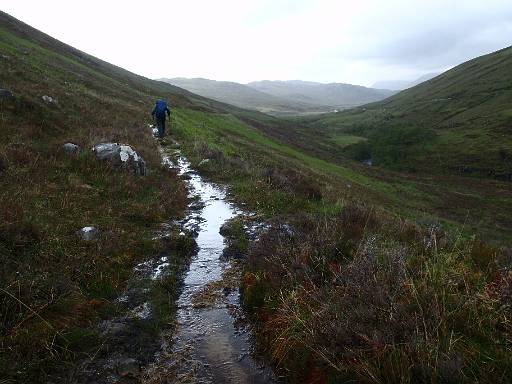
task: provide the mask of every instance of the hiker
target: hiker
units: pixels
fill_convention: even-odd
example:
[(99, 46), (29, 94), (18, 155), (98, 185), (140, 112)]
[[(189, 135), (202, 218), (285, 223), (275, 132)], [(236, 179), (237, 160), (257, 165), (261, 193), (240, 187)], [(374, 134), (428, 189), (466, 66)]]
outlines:
[(165, 134), (165, 124), (166, 118), (165, 114), (167, 113), (167, 116), (170, 120), (170, 111), (167, 105), (166, 101), (162, 100), (163, 99), (158, 99), (152, 112), (153, 120), (156, 119), (156, 123), (158, 131), (159, 138), (163, 138)]

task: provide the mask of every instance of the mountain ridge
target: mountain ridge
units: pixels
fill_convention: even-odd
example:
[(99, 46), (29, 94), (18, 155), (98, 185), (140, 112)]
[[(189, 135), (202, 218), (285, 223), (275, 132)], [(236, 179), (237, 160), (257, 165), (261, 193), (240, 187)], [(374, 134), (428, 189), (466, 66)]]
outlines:
[(266, 80), (244, 84), (228, 81), (219, 81), (202, 78), (165, 78), (159, 79), (197, 94), (241, 107), (276, 115), (303, 115), (329, 112), (359, 105), (369, 102), (381, 100), (393, 94), (395, 91), (368, 88), (363, 86), (341, 83), (327, 83), (329, 84), (298, 80), (276, 81)]
[[(305, 103), (293, 103), (286, 99), (268, 94), (255, 89), (243, 84), (229, 81), (220, 81), (203, 78), (162, 78), (157, 80), (188, 90), (193, 93), (242, 108), (247, 108), (266, 113), (275, 114), (286, 113), (290, 111), (297, 113), (301, 113), (309, 111), (319, 110), (318, 107)], [(331, 110), (331, 108), (319, 109), (325, 112)]]
[(330, 83), (321, 83), (297, 80), (285, 81), (275, 81), (264, 80), (247, 84), (253, 88), (275, 96), (286, 97), (292, 100), (298, 101), (311, 100), (320, 105), (329, 105), (338, 108), (343, 108), (355, 106), (381, 100), (394, 94), (395, 92), (389, 90), (375, 89), (353, 84), (332, 82)]

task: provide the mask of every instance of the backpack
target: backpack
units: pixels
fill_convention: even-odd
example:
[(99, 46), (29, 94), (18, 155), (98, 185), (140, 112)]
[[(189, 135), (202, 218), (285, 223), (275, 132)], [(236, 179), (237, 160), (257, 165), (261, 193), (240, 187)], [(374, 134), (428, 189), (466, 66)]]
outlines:
[(166, 101), (160, 99), (156, 101), (155, 111), (156, 115), (161, 116), (163, 116), (165, 113), (166, 108), (167, 110), (167, 105)]

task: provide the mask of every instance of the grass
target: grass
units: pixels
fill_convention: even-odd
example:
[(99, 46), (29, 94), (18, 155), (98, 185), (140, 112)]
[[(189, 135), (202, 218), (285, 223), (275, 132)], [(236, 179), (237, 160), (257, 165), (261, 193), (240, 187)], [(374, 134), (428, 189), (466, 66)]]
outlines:
[(338, 146), (341, 148), (346, 148), (346, 147), (366, 141), (366, 138), (358, 136), (351, 135), (347, 135), (341, 134), (343, 135), (334, 135), (331, 140)]
[(512, 100), (511, 77), (509, 69), (512, 59), (512, 49), (509, 47), (464, 63), (431, 80), (379, 102), (341, 112), (308, 119), (307, 125), (325, 131), (324, 135), (354, 135), (368, 138), (368, 143), (346, 146), (342, 143), (339, 148), (347, 157), (358, 158), (362, 145), (375, 164), (396, 170), (419, 171), (432, 174), (460, 174), (509, 180), (512, 173), (510, 158), (511, 139), (509, 128), (512, 122), (509, 111)]
[[(255, 209), (262, 209), (269, 215), (287, 211), (292, 212), (298, 209), (331, 210), (342, 201), (353, 199), (372, 203), (387, 211), (421, 222), (440, 222), (445, 229), (464, 228), (465, 236), (477, 233), (480, 237), (503, 243), (510, 240), (510, 222), (504, 209), (511, 204), (508, 183), (497, 181), (454, 176), (397, 173), (374, 167), (366, 167), (350, 161), (339, 161), (315, 156), (311, 151), (293, 146), (293, 139), (286, 142), (265, 134), (266, 129), (252, 126), (246, 122), (244, 116), (221, 113), (209, 113), (176, 108), (171, 130), (175, 136), (183, 142), (187, 153), (197, 165), (204, 157), (213, 159), (201, 170), (206, 174), (220, 181), (229, 182), (233, 187), (233, 193)], [(304, 197), (309, 194), (317, 199)]]
[[(66, 369), (98, 347), (101, 341), (93, 325), (101, 319), (113, 316), (118, 310), (112, 301), (123, 289), (131, 276), (134, 264), (156, 253), (163, 245), (152, 240), (157, 224), (181, 215), (187, 203), (186, 192), (179, 178), (161, 167), (156, 145), (145, 127), (152, 100), (160, 92), (159, 85), (145, 93), (128, 86), (121, 70), (115, 75), (99, 65), (94, 69), (72, 55), (58, 49), (60, 45), (48, 39), (46, 46), (35, 42), (40, 36), (32, 30), (33, 39), (22, 36), (3, 26), (0, 30), (0, 84), (13, 92), (16, 98), (0, 100), (0, 122), (2, 133), (0, 140), (0, 251), (3, 263), (0, 273), (0, 371), (4, 380), (24, 382), (44, 382), (47, 374)], [(149, 172), (144, 178), (119, 170), (96, 160), (90, 148), (101, 141), (117, 141), (130, 144), (147, 161)], [(81, 241), (74, 232), (89, 224), (101, 229), (102, 236), (95, 242)], [(68, 141), (78, 144), (82, 151), (76, 156), (66, 155), (60, 146)], [(190, 103), (170, 89), (169, 99)], [(44, 94), (57, 99), (59, 103), (46, 103), (40, 98)], [(178, 280), (174, 276), (170, 287), (174, 290)]]
[(408, 223), (392, 221), (367, 208), (347, 204), (338, 216), (297, 216), (290, 224), (292, 229), (279, 221), (250, 249), (248, 263), (244, 271), (242, 291), (244, 306), (259, 326), (257, 333), (261, 347), (293, 382), (431, 383), (444, 382), (506, 382), (510, 376), (510, 318), (508, 285), (509, 275), (506, 265), (506, 254), (477, 241), (464, 242), (447, 238), (440, 232), (423, 230)]

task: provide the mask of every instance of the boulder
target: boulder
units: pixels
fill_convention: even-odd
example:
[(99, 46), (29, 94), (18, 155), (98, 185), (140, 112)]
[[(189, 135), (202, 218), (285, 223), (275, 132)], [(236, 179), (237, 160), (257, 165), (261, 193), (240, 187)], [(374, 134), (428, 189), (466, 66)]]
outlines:
[(101, 143), (94, 146), (93, 150), (98, 160), (120, 161), (120, 154), (121, 148), (118, 143)]
[(100, 231), (96, 228), (91, 226), (86, 226), (88, 227), (84, 227), (76, 232), (77, 236), (79, 236), (82, 240), (87, 241), (94, 241), (98, 239), (100, 235)]
[(6, 89), (0, 89), (0, 99), (9, 99), (14, 97), (14, 96), (11, 91), (10, 91)]
[(94, 146), (93, 150), (98, 160), (109, 161), (114, 165), (130, 169), (137, 175), (146, 175), (146, 164), (143, 158), (136, 153), (130, 146), (117, 143), (101, 143)]
[(66, 154), (67, 153), (69, 155), (75, 155), (79, 153), (80, 149), (81, 148), (77, 145), (72, 143), (65, 143), (62, 147)]

